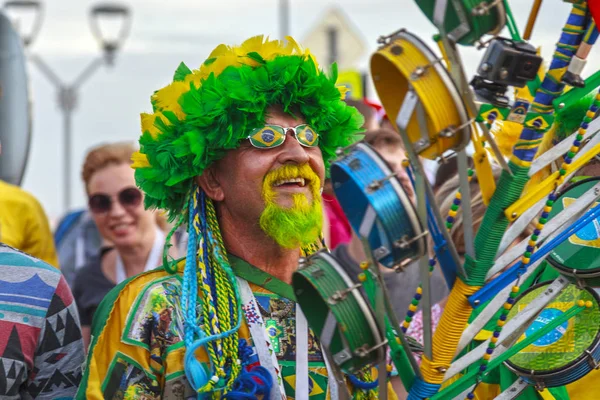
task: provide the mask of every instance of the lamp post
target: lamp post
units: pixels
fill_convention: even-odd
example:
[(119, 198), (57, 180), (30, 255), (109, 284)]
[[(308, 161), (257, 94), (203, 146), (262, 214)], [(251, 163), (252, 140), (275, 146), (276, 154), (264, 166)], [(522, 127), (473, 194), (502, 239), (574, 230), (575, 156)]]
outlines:
[(290, 16), (289, 18), (290, 11), (290, 7), (289, 0), (279, 0), (279, 16), (280, 40), (285, 40), (286, 36), (290, 35)]
[[(38, 54), (30, 52), (28, 54), (30, 60), (40, 71), (57, 89), (57, 101), (63, 117), (63, 205), (65, 212), (70, 208), (71, 194), (72, 144), (72, 116), (76, 108), (78, 100), (78, 90), (82, 85), (101, 65), (105, 64), (109, 66), (113, 65), (116, 52), (123, 44), (129, 33), (131, 25), (131, 13), (128, 7), (114, 3), (101, 3), (92, 7), (89, 14), (91, 31), (102, 49), (102, 54), (91, 61), (71, 83), (64, 82)], [(26, 47), (30, 46), (39, 32), (43, 17), (43, 6), (38, 0), (11, 0), (4, 3), (4, 9), (16, 25)], [(116, 20), (121, 27), (114, 32), (108, 32), (105, 25), (111, 19)], [(33, 15), (31, 26), (27, 29), (21, 25), (27, 12)]]

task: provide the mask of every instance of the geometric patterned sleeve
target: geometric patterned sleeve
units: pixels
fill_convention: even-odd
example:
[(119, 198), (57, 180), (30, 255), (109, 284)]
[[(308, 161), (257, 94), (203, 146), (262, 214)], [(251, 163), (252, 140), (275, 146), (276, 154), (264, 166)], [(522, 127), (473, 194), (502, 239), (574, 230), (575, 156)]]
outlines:
[(81, 379), (84, 359), (84, 351), (82, 337), (75, 303), (70, 290), (62, 274), (55, 291), (52, 296), (43, 324), (41, 328), (33, 362), (33, 366), (27, 386), (27, 391), (34, 399), (61, 399), (74, 398), (78, 386)]
[(170, 370), (182, 371), (182, 361), (185, 348), (180, 344), (183, 335), (180, 317), (173, 314), (181, 309), (178, 303), (180, 285), (178, 279), (161, 268), (138, 275), (114, 288), (104, 299), (96, 311), (92, 325), (92, 341), (82, 381), (77, 394), (77, 399), (121, 399), (133, 398), (164, 399), (165, 382)]

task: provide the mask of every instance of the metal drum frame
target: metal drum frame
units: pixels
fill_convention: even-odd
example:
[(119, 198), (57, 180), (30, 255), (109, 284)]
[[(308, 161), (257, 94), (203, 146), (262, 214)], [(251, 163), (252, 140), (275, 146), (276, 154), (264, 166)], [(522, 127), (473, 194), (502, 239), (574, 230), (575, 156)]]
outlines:
[[(463, 45), (472, 45), (479, 41), (482, 36), (486, 34), (494, 35), (500, 32), (506, 23), (506, 18), (504, 5), (501, 1), (487, 0), (453, 0), (444, 2), (440, 0), (417, 0), (416, 3), (430, 21), (437, 26), (456, 42)], [(445, 11), (439, 8), (445, 6)]]
[(425, 236), (428, 232), (423, 230), (413, 205), (393, 172), (382, 158), (369, 145), (361, 142), (350, 148), (347, 153), (336, 161), (331, 168), (331, 177), (336, 196), (357, 235), (368, 239), (375, 259), (390, 269), (408, 259), (415, 259), (425, 254), (426, 249)]
[[(516, 374), (520, 376), (527, 382), (534, 385), (538, 388), (564, 386), (579, 379), (599, 366), (600, 354), (600, 327), (590, 346), (579, 356), (574, 360), (569, 362), (563, 366), (554, 370), (542, 371), (529, 370), (517, 365), (509, 359), (504, 364)], [(600, 298), (596, 292), (587, 288), (576, 288), (576, 286), (571, 284), (561, 291), (568, 290), (578, 289), (589, 294), (595, 303), (593, 306), (598, 314), (600, 311)], [(508, 320), (510, 320), (511, 315), (516, 315), (519, 301), (532, 292), (550, 285), (547, 283), (541, 283), (531, 287), (522, 293), (517, 299)], [(559, 303), (560, 293), (554, 301)], [(544, 309), (552, 308), (547, 305)]]
[[(600, 265), (595, 269), (574, 269), (562, 264), (557, 258), (560, 257), (558, 253), (559, 246), (547, 256), (547, 261), (562, 274), (573, 281), (594, 287), (600, 287)], [(575, 189), (583, 185), (587, 186), (591, 184), (590, 188), (596, 183), (600, 182), (600, 177), (595, 177), (582, 180), (567, 188), (559, 197), (556, 201), (560, 201)], [(550, 215), (550, 219), (557, 213), (557, 209), (555, 207)], [(585, 263), (590, 261), (580, 257), (579, 259), (585, 266)], [(594, 250), (590, 250), (582, 248), (578, 251), (585, 251), (589, 252)], [(598, 248), (599, 257), (597, 258), (600, 262), (600, 248)], [(566, 242), (561, 245), (566, 247)], [(563, 208), (568, 209), (568, 207)]]
[(309, 257), (300, 267), (293, 277), (293, 285), (297, 300), (303, 310), (312, 310), (306, 313), (306, 317), (312, 329), (319, 338), (320, 343), (332, 356), (334, 363), (347, 373), (354, 373), (367, 366), (373, 365), (385, 358), (385, 346), (387, 342), (377, 325), (373, 311), (359, 290), (360, 284), (355, 284), (334, 257), (329, 253), (322, 251)]
[(458, 90), (449, 73), (439, 59), (427, 45), (416, 36), (402, 29), (397, 33), (389, 37), (389, 42), (377, 51), (371, 59), (371, 68), (377, 92), (391, 121), (396, 121), (406, 96), (424, 110), (424, 117), (420, 117), (418, 112), (411, 116), (406, 130), (412, 145), (420, 156), (430, 159), (440, 158), (447, 150), (460, 151), (470, 142), (470, 127), (468, 115), (465, 106)]

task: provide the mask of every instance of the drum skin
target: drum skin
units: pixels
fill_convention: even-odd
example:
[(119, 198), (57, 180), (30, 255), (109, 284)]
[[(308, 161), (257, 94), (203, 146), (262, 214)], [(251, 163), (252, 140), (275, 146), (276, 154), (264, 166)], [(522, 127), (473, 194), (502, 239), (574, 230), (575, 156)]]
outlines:
[(0, 11), (0, 142), (2, 149), (0, 156), (0, 179), (16, 185), (21, 184), (27, 162), (30, 144), (31, 128), (30, 106), (28, 88), (28, 81), (26, 69), (26, 62), (21, 40), (8, 18)]
[[(396, 119), (411, 85), (413, 87), (424, 109), (427, 128), (427, 135), (430, 143), (426, 148), (415, 147), (420, 156), (433, 160), (439, 158), (448, 150), (459, 151), (470, 142), (470, 129), (467, 112), (459, 92), (445, 67), (437, 60), (437, 56), (416, 36), (406, 31), (402, 31), (391, 38), (391, 42), (376, 52), (371, 59), (371, 72), (376, 90), (384, 108), (393, 123)], [(405, 131), (413, 145), (422, 139), (422, 133), (417, 116), (417, 112), (414, 112)], [(449, 136), (442, 134), (446, 130), (451, 130), (464, 126)], [(424, 72), (418, 77), (413, 74), (420, 68), (425, 68)]]
[[(472, 10), (476, 7), (485, 4), (492, 3), (492, 0), (462, 0), (455, 2), (459, 5), (458, 10), (453, 1), (448, 1), (446, 12), (444, 16), (444, 30), (458, 43), (464, 45), (473, 45), (485, 34), (494, 34), (499, 32), (504, 26), (506, 22), (505, 10), (502, 2), (497, 6), (492, 8), (489, 13), (479, 16), (472, 16)], [(436, 4), (439, 0), (417, 0), (416, 3), (430, 21), (434, 24), (434, 12)], [(458, 16), (459, 12), (463, 14), (468, 22), (469, 29), (460, 29), (460, 20)]]
[[(519, 341), (532, 334), (575, 305), (578, 300), (591, 301), (593, 307), (587, 308), (519, 352), (510, 358), (506, 363), (509, 368), (532, 384), (540, 384), (544, 387), (552, 387), (563, 386), (576, 380), (593, 370), (586, 351), (590, 351), (597, 363), (600, 350), (599, 346), (600, 336), (600, 308), (598, 296), (593, 290), (585, 288), (581, 289), (570, 283), (542, 311), (522, 336)], [(533, 286), (518, 297), (507, 318), (508, 322), (544, 291), (550, 283), (546, 282)]]
[[(388, 268), (392, 268), (408, 258), (417, 259), (426, 252), (426, 242), (422, 235), (423, 229), (417, 217), (416, 210), (399, 182), (395, 177), (389, 179), (385, 178), (393, 176), (393, 172), (382, 158), (368, 144), (361, 142), (351, 148), (346, 155), (333, 162), (331, 169), (331, 179), (336, 196), (355, 233), (360, 237), (365, 236), (373, 252), (375, 259)], [(377, 217), (368, 235), (361, 231), (365, 230), (363, 225), (368, 216), (370, 209), (374, 211)], [(393, 243), (403, 239), (413, 240), (409, 246), (399, 247)], [(382, 184), (375, 190), (369, 188), (378, 182)]]
[[(328, 253), (321, 251), (309, 257), (306, 262), (293, 276), (293, 285), (298, 303), (304, 311), (309, 325), (321, 341), (324, 325), (329, 311), (333, 312), (337, 325), (330, 346), (330, 351), (334, 359), (345, 373), (354, 373), (367, 366), (374, 365), (385, 357), (385, 346), (378, 346), (383, 341), (383, 337), (376, 324), (372, 310), (358, 288), (353, 289), (345, 294), (342, 299), (335, 301), (331, 300), (336, 293), (344, 292), (354, 284), (334, 256)], [(348, 355), (341, 363), (336, 355), (342, 354), (345, 347), (349, 350)], [(361, 356), (356, 353), (360, 349), (369, 349), (376, 347), (376, 349)]]
[[(562, 274), (572, 281), (579, 280), (589, 286), (600, 287), (600, 219), (596, 219), (574, 234), (550, 252), (547, 261)], [(600, 177), (594, 177), (577, 182), (571, 186), (558, 197), (550, 214), (549, 219), (565, 209), (584, 193), (600, 182)], [(596, 206), (599, 202), (594, 202), (590, 208)]]

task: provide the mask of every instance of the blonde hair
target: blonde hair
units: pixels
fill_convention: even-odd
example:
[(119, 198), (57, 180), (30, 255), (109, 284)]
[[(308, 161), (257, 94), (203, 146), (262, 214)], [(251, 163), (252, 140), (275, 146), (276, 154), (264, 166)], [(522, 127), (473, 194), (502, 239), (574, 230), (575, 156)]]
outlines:
[(87, 191), (88, 186), (92, 176), (99, 171), (111, 165), (125, 164), (132, 164), (132, 155), (137, 149), (135, 145), (131, 142), (118, 142), (116, 143), (112, 143), (100, 145), (91, 149), (86, 156), (82, 169), (81, 175)]

